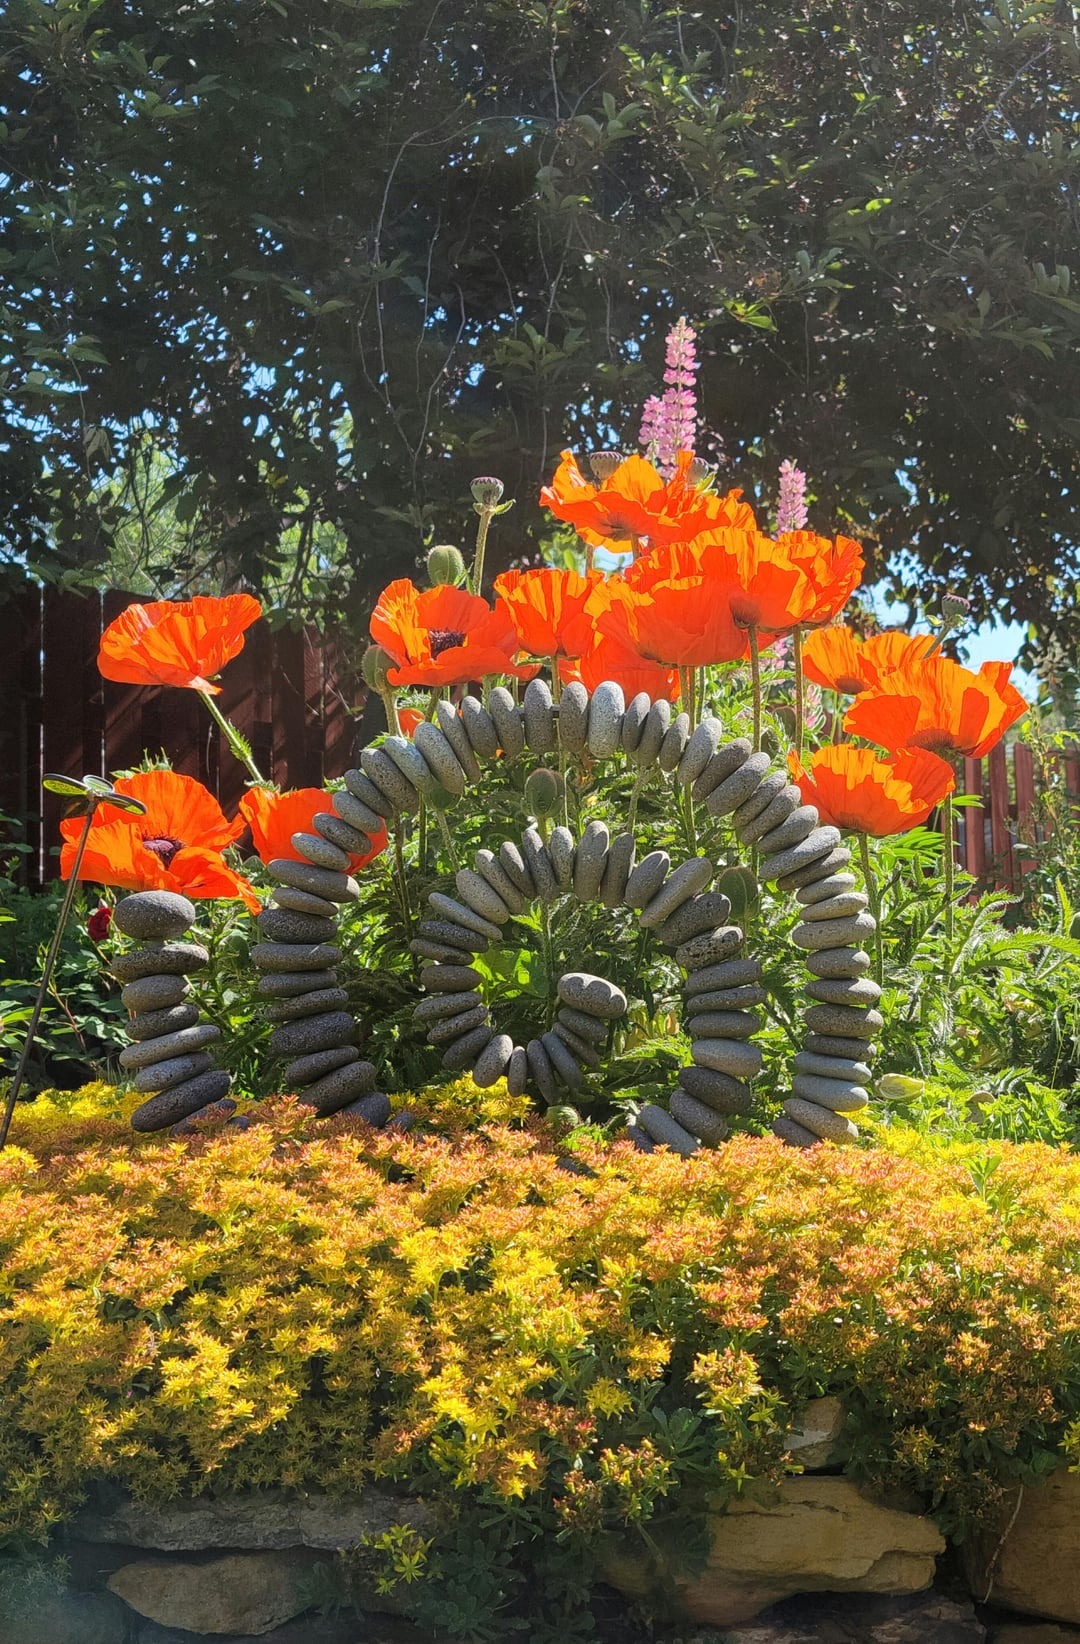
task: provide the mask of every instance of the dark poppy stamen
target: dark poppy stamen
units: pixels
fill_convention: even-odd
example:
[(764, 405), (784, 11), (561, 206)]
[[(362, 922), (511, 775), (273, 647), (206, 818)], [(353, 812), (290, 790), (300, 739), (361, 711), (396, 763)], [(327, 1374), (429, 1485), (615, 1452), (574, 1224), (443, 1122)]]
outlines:
[(448, 649), (461, 646), (464, 642), (465, 636), (464, 632), (451, 630), (431, 629), (429, 633), (431, 656), (436, 658)]
[(145, 848), (159, 858), (165, 868), (169, 868), (176, 854), (184, 846), (182, 840), (167, 836), (161, 836), (152, 838), (144, 838), (142, 842)]

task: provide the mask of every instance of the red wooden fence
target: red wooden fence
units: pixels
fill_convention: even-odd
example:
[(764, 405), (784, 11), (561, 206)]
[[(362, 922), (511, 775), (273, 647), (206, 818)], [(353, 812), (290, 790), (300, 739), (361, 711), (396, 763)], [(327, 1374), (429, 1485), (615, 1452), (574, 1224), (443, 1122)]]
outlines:
[[(231, 816), (244, 790), (247, 773), (228, 751), (221, 755), (220, 734), (194, 691), (114, 684), (101, 678), (96, 662), (101, 629), (134, 599), (124, 593), (87, 594), (28, 588), (0, 605), (0, 815), (15, 823), (0, 822), (0, 835), (24, 838), (32, 848), (23, 865), (26, 882), (32, 886), (55, 876), (62, 801), (40, 790), (44, 773), (108, 775), (164, 751), (175, 768), (206, 783)], [(349, 660), (312, 630), (272, 632), (262, 620), (247, 632), (245, 648), (223, 673), (220, 707), (252, 745), (256, 764), (266, 777), (284, 787), (316, 785), (343, 772), (352, 761), (356, 735), (355, 709), (363, 694)]]

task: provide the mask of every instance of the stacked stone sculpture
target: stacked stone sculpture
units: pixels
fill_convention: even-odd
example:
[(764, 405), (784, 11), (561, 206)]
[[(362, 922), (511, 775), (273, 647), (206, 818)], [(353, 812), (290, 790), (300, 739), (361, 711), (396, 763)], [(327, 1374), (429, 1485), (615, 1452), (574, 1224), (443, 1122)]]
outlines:
[(121, 999), (131, 1014), (127, 1032), (133, 1042), (120, 1053), (120, 1065), (133, 1076), (135, 1090), (153, 1094), (132, 1113), (133, 1129), (148, 1132), (170, 1127), (226, 1097), (231, 1081), (229, 1073), (216, 1067), (208, 1047), (220, 1038), (220, 1029), (202, 1020), (186, 977), (208, 964), (208, 949), (197, 943), (180, 941), (197, 916), (189, 899), (168, 891), (154, 890), (131, 894), (119, 900), (114, 913), (115, 927), (138, 944), (114, 959), (113, 972), (122, 985)]

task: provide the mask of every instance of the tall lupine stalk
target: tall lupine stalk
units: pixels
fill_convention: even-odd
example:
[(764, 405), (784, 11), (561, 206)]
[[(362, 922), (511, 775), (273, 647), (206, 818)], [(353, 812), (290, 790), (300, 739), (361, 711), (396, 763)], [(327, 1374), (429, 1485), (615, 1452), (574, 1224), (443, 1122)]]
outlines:
[(666, 478), (674, 473), (679, 450), (694, 450), (698, 423), (695, 379), (698, 368), (695, 349), (696, 333), (685, 317), (681, 317), (667, 335), (666, 348), (665, 388), (662, 396), (651, 396), (645, 401), (639, 438), (641, 444), (650, 454), (655, 453), (655, 462)]
[[(776, 518), (776, 535), (802, 530), (807, 523), (806, 490), (807, 475), (791, 459), (781, 461), (779, 472), (779, 488)], [(805, 711), (805, 686), (802, 662), (802, 629), (797, 626), (792, 632), (792, 655), (794, 672), (795, 706), (794, 746), (796, 755), (801, 758), (803, 746)]]

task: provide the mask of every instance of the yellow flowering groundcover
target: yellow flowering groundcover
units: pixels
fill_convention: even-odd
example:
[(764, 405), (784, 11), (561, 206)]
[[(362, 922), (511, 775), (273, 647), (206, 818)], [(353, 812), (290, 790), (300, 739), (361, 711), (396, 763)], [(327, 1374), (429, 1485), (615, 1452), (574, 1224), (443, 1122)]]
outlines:
[(777, 1139), (742, 1136), (690, 1160), (582, 1140), (573, 1171), (558, 1162), (554, 1133), (504, 1094), (479, 1093), (467, 1079), (431, 1099), (431, 1134), (373, 1133), (352, 1120), (318, 1121), (289, 1101), (261, 1105), (248, 1129), (213, 1125), (186, 1139), (131, 1134), (122, 1102), (103, 1086), (22, 1109), (16, 1142), (0, 1158), (0, 1535), (41, 1538), (74, 1511), (90, 1482), (107, 1479), (147, 1499), (271, 1486), (351, 1491), (377, 1475), (434, 1498), (478, 1501), (573, 1537), (669, 1511), (701, 1494), (757, 1488), (789, 1467), (784, 1438), (809, 1397), (835, 1391), (849, 1404), (848, 1470), (917, 1489), (953, 1531), (989, 1509), (1005, 1484), (1080, 1455), (1080, 1159), (1063, 1149), (997, 1142), (936, 1145), (912, 1132), (883, 1131), (874, 1150), (787, 1150)]

